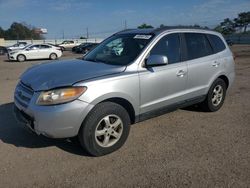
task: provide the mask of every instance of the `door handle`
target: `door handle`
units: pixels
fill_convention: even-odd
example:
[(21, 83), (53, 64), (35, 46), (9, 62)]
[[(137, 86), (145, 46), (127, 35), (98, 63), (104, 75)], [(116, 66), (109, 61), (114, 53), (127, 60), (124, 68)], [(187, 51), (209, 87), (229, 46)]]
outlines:
[(213, 67), (218, 67), (220, 64), (220, 62), (214, 61), (212, 64)]
[(176, 77), (182, 77), (187, 73), (183, 70), (179, 70), (176, 75), (178, 76)]

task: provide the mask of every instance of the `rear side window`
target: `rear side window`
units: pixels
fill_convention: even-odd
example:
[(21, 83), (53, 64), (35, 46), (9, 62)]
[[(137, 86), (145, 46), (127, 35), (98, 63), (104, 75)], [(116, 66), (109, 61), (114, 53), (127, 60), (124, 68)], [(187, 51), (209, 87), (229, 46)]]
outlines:
[(175, 33), (173, 34), (171, 34), (167, 35), (158, 41), (158, 42), (153, 48), (150, 53), (152, 55), (163, 55), (168, 57), (168, 63), (171, 64), (176, 63), (181, 61), (180, 57), (180, 41), (179, 34)]
[(206, 56), (211, 55), (213, 52), (212, 48), (205, 34), (197, 33), (185, 33), (186, 44), (187, 48), (187, 60), (189, 60), (199, 58)]
[(40, 45), (40, 49), (45, 49), (52, 48), (50, 46), (46, 45)]
[(219, 36), (213, 35), (211, 34), (207, 34), (208, 37), (211, 42), (214, 52), (215, 53), (217, 53), (222, 51), (226, 49), (226, 47), (224, 43)]

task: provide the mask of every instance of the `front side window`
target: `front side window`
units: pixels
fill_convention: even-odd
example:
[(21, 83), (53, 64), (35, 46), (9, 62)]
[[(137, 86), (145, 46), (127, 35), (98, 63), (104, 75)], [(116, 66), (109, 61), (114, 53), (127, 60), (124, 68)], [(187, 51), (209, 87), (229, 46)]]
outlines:
[(168, 63), (171, 64), (176, 63), (181, 61), (181, 56), (180, 52), (181, 52), (180, 44), (180, 40), (179, 35), (178, 33), (173, 33), (175, 34), (171, 34), (167, 35), (158, 41), (158, 42), (153, 48), (150, 53), (150, 55), (163, 55), (167, 57), (168, 59)]
[(198, 58), (210, 55), (213, 53), (211, 46), (205, 34), (197, 33), (185, 33), (186, 44), (187, 48), (187, 59), (189, 60)]
[(123, 34), (119, 35), (115, 35), (106, 40), (100, 44), (86, 55), (84, 58), (84, 60), (97, 62), (101, 62), (113, 65), (127, 65), (134, 61), (137, 56), (138, 56), (148, 43), (152, 40), (153, 36), (151, 35), (146, 35), (126, 34)]
[(31, 50), (35, 50), (39, 49), (39, 45), (32, 45), (34, 46), (30, 46), (29, 49)]

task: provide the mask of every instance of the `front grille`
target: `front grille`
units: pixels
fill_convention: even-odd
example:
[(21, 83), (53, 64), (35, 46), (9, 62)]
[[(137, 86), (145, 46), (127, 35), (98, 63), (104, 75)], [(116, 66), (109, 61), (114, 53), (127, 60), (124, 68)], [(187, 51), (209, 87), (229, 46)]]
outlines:
[(14, 97), (16, 101), (17, 102), (22, 106), (26, 108), (27, 108), (34, 93), (33, 89), (26, 85), (21, 82), (19, 82), (16, 88)]

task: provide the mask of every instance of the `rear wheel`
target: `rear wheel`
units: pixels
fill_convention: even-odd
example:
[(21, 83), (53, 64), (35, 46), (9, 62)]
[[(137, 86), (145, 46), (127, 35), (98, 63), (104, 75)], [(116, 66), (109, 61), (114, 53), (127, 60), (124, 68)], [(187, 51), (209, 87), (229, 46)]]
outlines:
[(217, 79), (216, 79), (210, 88), (206, 98), (204, 102), (201, 105), (202, 108), (206, 111), (214, 112), (215, 111), (219, 110), (223, 104), (225, 99), (226, 93), (226, 85), (225, 81), (219, 78)]
[(57, 59), (57, 55), (54, 53), (50, 54), (50, 57), (48, 57), (52, 60), (53, 60)]
[(21, 54), (17, 56), (18, 63), (19, 62), (24, 62), (26, 59), (27, 58), (23, 55)]
[(121, 106), (115, 103), (109, 102), (105, 102), (97, 105), (94, 108), (87, 117), (84, 122), (79, 132), (78, 136), (81, 144), (84, 149), (90, 154), (94, 156), (101, 156), (110, 153), (119, 149), (125, 142), (128, 136), (130, 128), (130, 118), (126, 110)]

